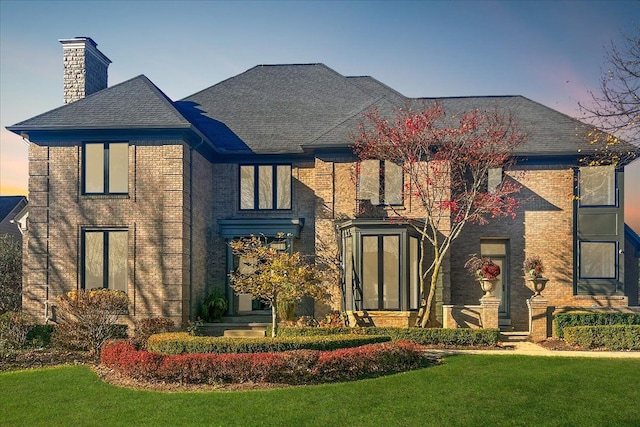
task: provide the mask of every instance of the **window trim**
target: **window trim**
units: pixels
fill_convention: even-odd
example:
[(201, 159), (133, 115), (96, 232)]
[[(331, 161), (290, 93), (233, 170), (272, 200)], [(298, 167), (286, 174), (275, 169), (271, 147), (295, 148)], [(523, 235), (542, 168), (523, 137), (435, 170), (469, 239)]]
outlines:
[(81, 240), (80, 245), (81, 249), (80, 260), (80, 289), (86, 289), (86, 237), (87, 233), (101, 233), (103, 236), (103, 251), (102, 255), (103, 267), (102, 278), (103, 280), (102, 289), (113, 289), (109, 287), (109, 241), (108, 234), (114, 232), (123, 232), (127, 233), (127, 256), (126, 289), (125, 293), (128, 293), (129, 287), (130, 272), (129, 271), (129, 244), (130, 232), (129, 228), (123, 227), (108, 227), (104, 228), (100, 227), (83, 227), (81, 230)]
[[(84, 142), (82, 146), (81, 184), (81, 194), (89, 196), (96, 195), (128, 195), (130, 182), (129, 175), (129, 163), (130, 157), (128, 152), (129, 148), (129, 142), (125, 141), (110, 141), (106, 142)], [(127, 191), (123, 192), (110, 192), (109, 190), (110, 176), (110, 146), (113, 144), (126, 144), (127, 148), (127, 163), (126, 167), (127, 171)], [(87, 145), (102, 145), (103, 165), (103, 180), (102, 184), (103, 188), (101, 192), (87, 191)]]
[[(238, 165), (238, 210), (243, 212), (258, 211), (291, 211), (293, 208), (293, 165), (290, 163), (247, 163)], [(271, 208), (260, 208), (260, 182), (259, 169), (266, 166), (271, 167), (271, 187), (272, 193)], [(242, 167), (253, 167), (253, 208), (242, 208)], [(281, 194), (278, 184), (278, 167), (289, 167), (289, 193), (288, 197), (289, 203), (289, 207), (283, 208), (278, 208), (278, 201)]]

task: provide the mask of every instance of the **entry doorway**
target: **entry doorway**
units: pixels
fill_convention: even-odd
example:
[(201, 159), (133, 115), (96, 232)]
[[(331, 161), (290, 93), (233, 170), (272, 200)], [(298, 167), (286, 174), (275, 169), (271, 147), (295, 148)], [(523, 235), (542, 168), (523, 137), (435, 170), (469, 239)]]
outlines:
[(496, 298), (500, 299), (499, 312), (499, 323), (502, 325), (510, 325), (510, 286), (509, 239), (497, 239), (483, 238), (481, 241), (481, 257), (489, 257), (494, 263), (500, 267), (501, 273), (497, 278), (498, 280), (494, 293)]

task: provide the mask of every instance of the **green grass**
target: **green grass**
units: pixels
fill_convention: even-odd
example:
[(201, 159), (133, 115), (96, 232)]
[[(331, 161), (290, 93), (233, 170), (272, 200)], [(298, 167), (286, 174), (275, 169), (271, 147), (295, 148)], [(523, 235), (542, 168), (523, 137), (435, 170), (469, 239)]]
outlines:
[(85, 366), (74, 366), (0, 373), (0, 426), (38, 426), (42, 425), (81, 426), (192, 426), (431, 426), (637, 426), (640, 421), (640, 389), (639, 384), (640, 360), (626, 359), (553, 358), (519, 356), (463, 355), (447, 357), (442, 365), (382, 378), (346, 383), (261, 391), (231, 392), (169, 393), (129, 390), (105, 384)]

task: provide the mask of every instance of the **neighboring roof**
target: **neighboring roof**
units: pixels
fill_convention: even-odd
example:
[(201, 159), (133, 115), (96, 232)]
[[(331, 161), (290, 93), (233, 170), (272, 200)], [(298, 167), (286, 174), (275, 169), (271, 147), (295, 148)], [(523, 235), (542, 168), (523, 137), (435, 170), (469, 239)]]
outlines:
[(625, 239), (634, 247), (635, 251), (635, 256), (636, 258), (640, 258), (640, 237), (631, 227), (626, 224), (625, 224), (624, 228), (625, 232)]
[(25, 196), (0, 196), (0, 222), (6, 221), (5, 219), (11, 220), (15, 219), (12, 217), (8, 218), (13, 211), (17, 215), (27, 203), (27, 200)]
[(127, 81), (98, 92), (87, 97), (16, 124), (6, 128), (16, 133), (23, 131), (72, 130), (115, 129), (144, 129), (191, 128), (191, 124), (173, 105), (172, 101), (143, 74)]

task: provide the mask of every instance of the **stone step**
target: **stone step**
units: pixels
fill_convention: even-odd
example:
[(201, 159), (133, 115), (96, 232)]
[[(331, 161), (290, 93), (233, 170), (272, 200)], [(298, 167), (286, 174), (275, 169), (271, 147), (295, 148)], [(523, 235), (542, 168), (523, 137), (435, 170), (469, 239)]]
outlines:
[(500, 341), (505, 342), (518, 342), (527, 341), (529, 336), (529, 332), (501, 332), (500, 337)]
[(247, 315), (239, 314), (241, 315), (225, 316), (221, 318), (221, 323), (271, 323), (272, 319), (271, 314), (245, 314)]
[(266, 336), (266, 330), (261, 330), (251, 329), (249, 330), (245, 329), (228, 329), (230, 330), (225, 330), (223, 336), (226, 337), (249, 338), (261, 338)]

